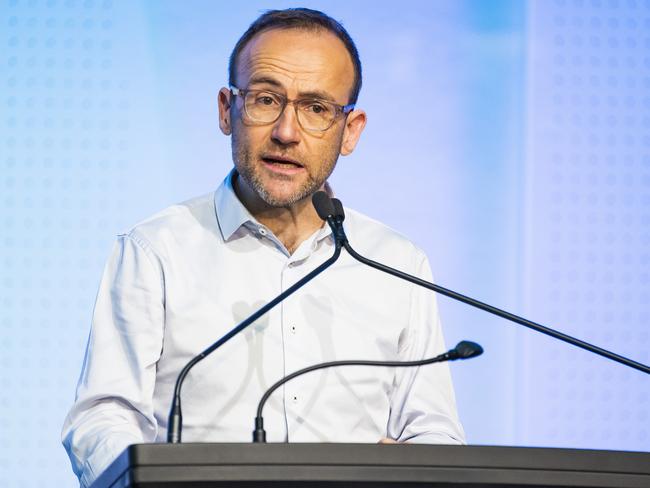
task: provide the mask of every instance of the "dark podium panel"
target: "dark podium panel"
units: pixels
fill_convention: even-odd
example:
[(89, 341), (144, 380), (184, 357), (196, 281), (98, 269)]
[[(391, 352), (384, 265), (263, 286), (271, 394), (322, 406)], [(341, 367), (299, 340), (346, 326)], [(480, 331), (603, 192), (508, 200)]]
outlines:
[(650, 453), (588, 450), (471, 446), (337, 444), (204, 444), (147, 444), (133, 445), (121, 454), (91, 488), (186, 488), (190, 487), (281, 488), (395, 488), (399, 487), (508, 488), (521, 487), (650, 488)]

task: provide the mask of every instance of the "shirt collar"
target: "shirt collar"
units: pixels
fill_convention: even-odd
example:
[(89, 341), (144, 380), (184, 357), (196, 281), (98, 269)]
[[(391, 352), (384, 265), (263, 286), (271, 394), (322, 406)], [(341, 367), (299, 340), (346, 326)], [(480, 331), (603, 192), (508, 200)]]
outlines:
[(234, 168), (226, 177), (215, 193), (215, 208), (219, 227), (224, 241), (229, 240), (236, 231), (243, 225), (249, 222), (254, 223), (258, 223), (255, 219), (241, 202), (235, 193), (233, 186), (233, 180), (238, 175)]
[[(224, 241), (228, 241), (239, 228), (247, 224), (252, 224), (256, 229), (262, 226), (250, 213), (237, 196), (234, 190), (233, 184), (234, 178), (238, 176), (237, 170), (233, 168), (216, 191), (214, 197), (216, 214), (219, 228)], [(318, 242), (332, 234), (329, 225), (324, 225), (317, 233), (315, 241)]]

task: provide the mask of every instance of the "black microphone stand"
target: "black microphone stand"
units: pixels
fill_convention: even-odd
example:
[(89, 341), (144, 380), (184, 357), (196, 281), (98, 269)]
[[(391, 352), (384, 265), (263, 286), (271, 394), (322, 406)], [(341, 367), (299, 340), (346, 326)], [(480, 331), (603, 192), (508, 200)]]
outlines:
[(568, 335), (493, 306), (479, 301), (451, 290), (400, 271), (367, 258), (356, 252), (348, 242), (343, 229), (344, 213), (342, 203), (335, 197), (332, 201), (336, 214), (328, 221), (331, 226), (336, 226), (338, 231), (334, 233), (342, 236), (340, 240), (342, 245), (353, 258), (360, 262), (378, 270), (441, 294), (479, 309), (547, 335), (622, 364), (650, 375), (650, 367), (620, 355)]
[(245, 319), (225, 335), (189, 361), (180, 372), (175, 383), (172, 405), (168, 419), (168, 429), (167, 442), (172, 443), (181, 443), (182, 423), (181, 398), (181, 390), (182, 384), (189, 371), (199, 362), (214, 351), (277, 305), (307, 283), (313, 279), (336, 262), (340, 255), (342, 247), (340, 241), (335, 240), (335, 247), (333, 255), (327, 260), (320, 265), (282, 293)]
[(298, 370), (286, 376), (279, 380), (270, 387), (267, 390), (259, 401), (255, 421), (255, 429), (253, 432), (253, 443), (266, 443), (266, 438), (262, 414), (264, 405), (273, 392), (289, 381), (297, 377), (312, 371), (333, 367), (344, 366), (366, 366), (389, 367), (412, 367), (426, 365), (435, 363), (460, 359), (469, 359), (480, 355), (484, 352), (482, 348), (479, 344), (469, 341), (461, 341), (456, 347), (446, 352), (435, 357), (412, 361), (385, 361), (363, 360), (343, 360), (320, 363)]

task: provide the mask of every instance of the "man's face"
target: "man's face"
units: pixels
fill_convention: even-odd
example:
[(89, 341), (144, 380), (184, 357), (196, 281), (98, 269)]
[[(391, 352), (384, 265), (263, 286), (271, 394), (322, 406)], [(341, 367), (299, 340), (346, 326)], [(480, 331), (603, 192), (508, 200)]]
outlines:
[[(321, 187), (334, 169), (339, 154), (350, 154), (365, 124), (365, 113), (355, 110), (346, 117), (339, 117), (329, 129), (323, 132), (305, 130), (299, 125), (293, 105), (287, 105), (277, 122), (261, 125), (250, 121), (245, 114), (242, 97), (231, 97), (226, 89), (222, 89), (220, 96), (220, 125), (223, 132), (232, 135), (232, 150), (234, 164), (241, 177), (244, 194), (273, 207), (287, 207), (308, 197)], [(242, 90), (268, 90), (285, 96), (290, 100), (316, 97), (342, 105), (347, 105), (354, 81), (353, 65), (345, 46), (337, 37), (327, 31), (285, 30), (276, 29), (262, 33), (253, 38), (240, 54), (237, 64), (236, 85)]]

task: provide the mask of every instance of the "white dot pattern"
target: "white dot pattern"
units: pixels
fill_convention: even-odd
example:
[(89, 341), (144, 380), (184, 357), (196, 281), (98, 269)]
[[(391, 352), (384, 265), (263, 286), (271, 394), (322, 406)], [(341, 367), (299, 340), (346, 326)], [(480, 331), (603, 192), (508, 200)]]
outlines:
[[(535, 3), (530, 17), (529, 72), (527, 226), (527, 314), (564, 331), (647, 364), (650, 360), (649, 307), (650, 183), (650, 1), (559, 1)], [(649, 450), (650, 444), (648, 384), (642, 374), (579, 350), (538, 337), (530, 337), (522, 360), (530, 383), (523, 397), (522, 436), (535, 444), (562, 446)]]
[[(0, 382), (0, 483), (18, 487), (76, 486), (58, 437), (63, 418), (72, 400), (101, 269), (115, 233), (168, 204), (197, 193), (177, 189), (190, 183), (206, 192), (219, 182), (207, 176), (213, 163), (220, 178), (229, 166), (227, 140), (217, 134), (214, 98), (225, 74), (226, 51), (266, 3), (244, 2), (225, 11), (219, 2), (200, 2), (189, 9), (181, 2), (112, 2), (108, 0), (3, 0), (0, 4)], [(648, 341), (650, 162), (648, 151), (650, 120), (649, 1), (548, 1), (529, 3), (529, 68), (527, 101), (529, 141), (525, 214), (527, 225), (527, 315), (646, 362)], [(510, 99), (524, 99), (525, 84), (519, 83), (513, 63), (520, 26), (498, 28), (517, 2), (420, 2), (417, 12), (392, 3), (368, 12), (366, 3), (339, 1), (313, 5), (346, 20), (362, 51), (368, 74), (362, 96), (372, 118), (357, 153), (339, 164), (340, 186), (372, 216), (385, 215), (385, 200), (376, 198), (377, 187), (392, 192), (407, 203), (394, 219), (417, 242), (444, 242), (432, 256), (435, 262), (450, 259), (453, 276), (475, 276), (488, 291), (502, 261), (481, 265), (499, 253), (490, 235), (503, 214), (498, 210), (476, 230), (442, 226), (430, 214), (437, 201), (459, 208), (453, 215), (476, 214), (476, 202), (498, 202), (488, 182), (518, 180), (520, 169), (511, 174), (501, 156), (520, 153), (519, 133), (502, 130)], [(477, 313), (475, 326), (494, 340), (479, 362), (454, 367), (477, 373), (460, 385), (503, 400), (463, 405), (470, 438), (497, 444), (519, 439), (520, 443), (649, 450), (647, 378), (531, 333), (522, 359), (510, 342), (495, 340), (507, 325)], [(468, 239), (482, 232), (484, 254), (467, 262)], [(494, 145), (477, 140), (480, 123), (495, 118)], [(404, 90), (405, 86), (429, 88), (435, 110), (424, 113), (419, 90)], [(491, 425), (495, 406), (503, 405), (510, 425)], [(395, 118), (395, 106), (385, 101), (399, 92), (407, 117)], [(523, 372), (494, 374), (501, 364), (516, 364)], [(458, 199), (454, 188), (469, 188), (472, 200)], [(463, 327), (444, 317), (449, 337)], [(371, 175), (383, 185), (359, 184)], [(431, 186), (431, 180), (443, 176), (445, 183)], [(401, 177), (414, 171), (416, 182)], [(463, 275), (461, 262), (474, 269)], [(521, 388), (509, 388), (515, 376)], [(494, 90), (502, 77), (505, 89)]]
[(112, 1), (7, 1), (0, 8), (0, 226), (1, 271), (0, 276), (0, 383), (0, 414), (5, 419), (0, 432), (0, 483), (18, 487), (74, 486), (75, 480), (58, 437), (63, 419), (73, 399), (101, 267), (120, 224), (126, 201), (122, 197), (128, 182), (133, 137), (130, 80), (114, 50), (122, 32)]

